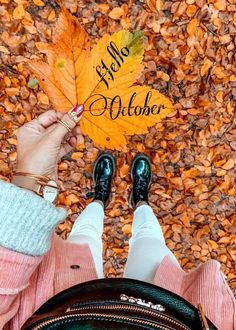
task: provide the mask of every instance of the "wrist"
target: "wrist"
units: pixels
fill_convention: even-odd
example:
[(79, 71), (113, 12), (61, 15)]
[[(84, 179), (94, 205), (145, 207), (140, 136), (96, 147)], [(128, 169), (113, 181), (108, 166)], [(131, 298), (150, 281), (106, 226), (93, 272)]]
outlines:
[(23, 172), (15, 172), (15, 173), (12, 179), (12, 183), (21, 188), (29, 190), (33, 192), (51, 202), (55, 202), (58, 194), (58, 187), (56, 182), (48, 177), (36, 175), (36, 174), (29, 173)]
[[(40, 166), (35, 166), (35, 164), (32, 164), (32, 165), (28, 162), (21, 162), (17, 164), (15, 172), (16, 173), (21, 172), (28, 173), (32, 173), (36, 175), (46, 177), (53, 180), (57, 181), (57, 175), (56, 166), (54, 167), (52, 166), (50, 171), (45, 169), (40, 168)], [(14, 177), (14, 174), (13, 175)]]
[(34, 179), (28, 177), (28, 178), (22, 176), (16, 175), (14, 174), (12, 178), (11, 183), (12, 183), (17, 186), (25, 189), (30, 190), (33, 192), (35, 192), (35, 180), (32, 180)]

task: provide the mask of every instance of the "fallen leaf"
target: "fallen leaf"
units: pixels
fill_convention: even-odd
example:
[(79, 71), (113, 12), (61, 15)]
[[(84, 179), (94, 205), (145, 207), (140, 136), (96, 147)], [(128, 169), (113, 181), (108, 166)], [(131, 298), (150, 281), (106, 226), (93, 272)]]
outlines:
[(235, 161), (232, 159), (231, 159), (227, 160), (227, 161), (222, 167), (221, 165), (222, 169), (227, 170), (232, 169), (235, 165)]
[(72, 152), (71, 159), (76, 160), (83, 157), (83, 153), (81, 152), (74, 152), (73, 154)]
[(56, 17), (55, 10), (51, 10), (47, 18), (49, 22), (50, 21), (53, 21), (55, 18)]
[(120, 174), (121, 179), (122, 178), (123, 178), (129, 175), (129, 169), (130, 169), (129, 165), (125, 164), (120, 168), (119, 172)]
[(181, 176), (183, 180), (187, 178), (192, 178), (196, 177), (199, 173), (197, 169), (195, 168), (191, 168), (191, 169), (183, 171)]
[(163, 6), (163, 1), (161, 0), (156, 0), (156, 9), (158, 12), (162, 10)]
[(49, 105), (49, 99), (47, 95), (41, 92), (37, 93), (37, 95), (38, 99), (41, 104)]
[(123, 8), (119, 7), (114, 7), (116, 8), (113, 8), (111, 12), (110, 12), (108, 16), (113, 19), (116, 20), (120, 19), (122, 15), (123, 16), (124, 15), (124, 11)]
[(213, 249), (217, 249), (218, 248), (218, 244), (214, 241), (212, 240), (208, 240), (208, 242), (209, 246)]
[(16, 19), (22, 19), (25, 15), (25, 10), (22, 4), (20, 4), (14, 9), (13, 14), (13, 18)]
[(215, 8), (219, 10), (225, 11), (226, 9), (226, 0), (214, 0), (213, 3)]
[(186, 14), (190, 17), (194, 16), (196, 13), (198, 9), (197, 6), (196, 6), (192, 4), (191, 4), (187, 7), (186, 11)]
[[(82, 29), (77, 20), (64, 9), (63, 9), (55, 27), (53, 37), (53, 44), (37, 44), (38, 49), (47, 55), (48, 64), (41, 61), (30, 61), (29, 65), (57, 111), (66, 112), (77, 104), (83, 104), (85, 108), (80, 124), (83, 134), (88, 135), (99, 146), (114, 149), (123, 150), (126, 143), (125, 135), (140, 134), (147, 132), (148, 128), (152, 126), (172, 112), (173, 108), (172, 103), (163, 95), (157, 91), (146, 86), (138, 86), (134, 84), (143, 67), (141, 63), (144, 51), (143, 34), (139, 31), (132, 33), (122, 30), (112, 35), (104, 35), (90, 52), (90, 44), (86, 32)], [(43, 100), (45, 105), (47, 100)]]
[(0, 46), (0, 52), (7, 54), (10, 54), (9, 50), (5, 47), (1, 45)]
[(161, 79), (162, 80), (167, 82), (170, 81), (170, 76), (166, 73), (161, 71), (157, 71), (156, 74), (157, 78)]
[(196, 32), (197, 28), (199, 24), (199, 22), (197, 18), (193, 18), (189, 23), (187, 26), (187, 33), (191, 36), (193, 36)]
[(131, 233), (132, 228), (131, 224), (125, 224), (122, 228), (123, 233), (127, 235)]
[(74, 204), (79, 202), (79, 197), (77, 195), (73, 194), (70, 194), (65, 198), (71, 202), (71, 204)]
[(37, 6), (41, 7), (45, 6), (45, 3), (41, 0), (33, 0), (33, 3)]
[(206, 57), (205, 56), (203, 63), (202, 68), (201, 66), (201, 70), (200, 73), (201, 71), (201, 76), (205, 76), (206, 72), (207, 74), (209, 70), (212, 66), (213, 64), (213, 62)]
[(14, 138), (10, 138), (6, 140), (8, 141), (7, 142), (12, 145), (17, 145), (17, 140)]
[(102, 3), (101, 4), (97, 4), (97, 9), (99, 12), (106, 13), (110, 10), (110, 6), (108, 4)]

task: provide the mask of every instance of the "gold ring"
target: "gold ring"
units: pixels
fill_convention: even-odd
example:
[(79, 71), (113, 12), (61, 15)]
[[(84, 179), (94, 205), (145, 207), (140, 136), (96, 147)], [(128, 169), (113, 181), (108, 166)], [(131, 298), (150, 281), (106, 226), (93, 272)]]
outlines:
[(29, 122), (24, 125), (24, 126), (28, 128), (33, 128), (32, 124)]
[(75, 112), (68, 112), (67, 114), (73, 122), (77, 123), (77, 119), (76, 121), (77, 117), (77, 116)]
[(58, 118), (57, 122), (64, 126), (70, 133), (72, 130), (67, 123), (59, 119)]

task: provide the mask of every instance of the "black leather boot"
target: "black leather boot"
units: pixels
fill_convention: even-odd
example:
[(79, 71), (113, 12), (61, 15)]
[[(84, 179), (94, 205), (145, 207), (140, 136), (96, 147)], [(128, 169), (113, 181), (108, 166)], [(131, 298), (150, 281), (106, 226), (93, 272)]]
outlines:
[(103, 202), (104, 206), (104, 208), (108, 205), (110, 197), (111, 191), (111, 187), (112, 179), (114, 175), (115, 171), (115, 159), (111, 154), (103, 152), (98, 158), (95, 163), (93, 171), (93, 178), (95, 187), (95, 191), (93, 195), (94, 199), (92, 200), (98, 200)]
[(146, 155), (142, 154), (138, 154), (134, 159), (132, 163), (131, 170), (130, 170), (132, 182), (133, 182), (133, 186), (130, 197), (130, 205), (135, 209), (138, 202), (145, 201), (148, 205), (148, 194), (152, 179), (152, 175), (151, 162), (149, 158)]

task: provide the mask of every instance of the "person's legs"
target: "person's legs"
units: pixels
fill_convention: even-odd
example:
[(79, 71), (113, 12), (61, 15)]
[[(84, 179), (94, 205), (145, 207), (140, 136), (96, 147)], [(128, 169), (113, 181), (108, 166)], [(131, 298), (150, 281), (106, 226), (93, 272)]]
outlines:
[(76, 220), (74, 224), (71, 232), (66, 241), (77, 244), (88, 244), (93, 258), (98, 276), (98, 278), (104, 278), (103, 269), (102, 242), (102, 238), (104, 218), (104, 209), (101, 203), (94, 201), (87, 206), (79, 216)]
[(160, 264), (164, 257), (168, 255), (175, 263), (179, 265), (177, 260), (172, 252), (166, 246), (161, 227), (151, 207), (146, 204), (137, 207), (134, 213), (134, 219), (132, 227), (132, 236), (129, 243), (130, 249), (124, 273), (124, 277), (140, 280), (152, 283), (154, 278), (155, 272), (157, 268)]
[(110, 153), (102, 153), (96, 160), (93, 170), (94, 191), (93, 195), (94, 197), (93, 202), (89, 204), (77, 219), (68, 238), (68, 242), (79, 244), (88, 244), (93, 257), (98, 277), (99, 279), (104, 277), (103, 271), (102, 240), (102, 236), (104, 220), (104, 208), (108, 205), (111, 193), (111, 186), (112, 180), (115, 170), (115, 159)]

